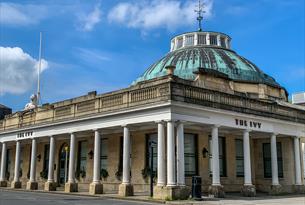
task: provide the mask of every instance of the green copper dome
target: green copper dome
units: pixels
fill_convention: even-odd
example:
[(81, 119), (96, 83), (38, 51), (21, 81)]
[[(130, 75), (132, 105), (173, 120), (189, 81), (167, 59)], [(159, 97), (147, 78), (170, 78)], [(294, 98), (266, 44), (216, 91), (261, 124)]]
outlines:
[[(183, 44), (178, 47), (173, 44), (176, 42), (178, 46), (179, 42), (176, 40), (172, 40), (172, 51), (160, 60), (148, 68), (143, 75), (138, 78), (133, 84), (140, 82), (167, 75), (166, 66), (171, 65), (175, 65), (174, 75), (187, 80), (194, 80), (196, 76), (195, 71), (198, 71), (198, 68), (211, 69), (222, 73), (230, 79), (236, 81), (241, 81), (253, 83), (259, 83), (266, 84), (277, 87), (281, 87), (273, 78), (264, 73), (256, 66), (248, 60), (240, 56), (235, 52), (229, 49), (228, 44), (221, 46), (221, 43), (212, 45), (211, 41), (209, 46), (200, 44), (187, 46)], [(187, 38), (183, 37), (184, 41)]]

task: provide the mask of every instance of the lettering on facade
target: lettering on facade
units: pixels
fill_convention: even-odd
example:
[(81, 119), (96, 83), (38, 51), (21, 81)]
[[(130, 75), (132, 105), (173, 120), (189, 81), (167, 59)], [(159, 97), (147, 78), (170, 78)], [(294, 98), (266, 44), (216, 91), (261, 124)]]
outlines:
[(238, 126), (248, 127), (252, 128), (256, 128), (261, 129), (262, 124), (260, 122), (252, 121), (237, 119), (235, 119), (235, 124)]
[(34, 136), (34, 132), (32, 131), (28, 131), (26, 132), (18, 133), (16, 137), (17, 139), (21, 139), (33, 137)]

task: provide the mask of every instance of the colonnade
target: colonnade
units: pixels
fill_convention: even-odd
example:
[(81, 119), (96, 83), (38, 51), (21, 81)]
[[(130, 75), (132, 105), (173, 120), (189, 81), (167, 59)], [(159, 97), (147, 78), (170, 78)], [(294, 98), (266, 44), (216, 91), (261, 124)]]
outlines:
[[(156, 186), (159, 187), (185, 187), (184, 146), (184, 122), (165, 121), (157, 121), (158, 142), (157, 165), (157, 172), (158, 176)], [(125, 125), (123, 127), (123, 160), (122, 185), (119, 192), (124, 196), (133, 195), (133, 190), (130, 177), (131, 163), (130, 157), (131, 151), (131, 143), (129, 126)], [(100, 152), (101, 130), (93, 130), (94, 134), (94, 152), (93, 175), (93, 179), (90, 185), (90, 193), (94, 194), (103, 193), (103, 188), (100, 179)], [(219, 125), (214, 125), (211, 130), (212, 148), (212, 187), (221, 187), (219, 163)], [(77, 183), (75, 178), (76, 134), (70, 132), (69, 168), (68, 180), (64, 189), (68, 192), (74, 192), (78, 191)], [(251, 166), (250, 130), (243, 130), (244, 177), (244, 186), (255, 188), (252, 183)], [(55, 136), (50, 136), (50, 145), (48, 171), (48, 178), (45, 186), (45, 190), (52, 191), (56, 190), (56, 186), (54, 178)], [(276, 187), (280, 186), (278, 172), (276, 133), (272, 133), (270, 137), (271, 151), (272, 181), (272, 186)], [(27, 185), (27, 189), (38, 189), (36, 178), (37, 139), (33, 138), (32, 140), (30, 172), (30, 177)], [(302, 185), (301, 172), (300, 149), (299, 137), (294, 137), (294, 153), (295, 175), (295, 185)], [(19, 175), (20, 165), (20, 146), (21, 140), (16, 140), (15, 169), (13, 181), (11, 184), (12, 188), (21, 188), (21, 184)], [(0, 169), (0, 185), (5, 187), (7, 183), (5, 177), (7, 158), (7, 142), (3, 142)], [(167, 136), (165, 139), (165, 124)]]

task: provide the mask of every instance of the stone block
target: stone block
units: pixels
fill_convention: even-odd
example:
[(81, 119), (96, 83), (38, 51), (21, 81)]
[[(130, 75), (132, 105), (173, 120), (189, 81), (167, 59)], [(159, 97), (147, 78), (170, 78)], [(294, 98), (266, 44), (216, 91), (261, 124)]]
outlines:
[(103, 184), (99, 183), (91, 183), (89, 187), (89, 194), (93, 195), (98, 194), (102, 194), (103, 192)]
[(280, 184), (278, 185), (271, 185), (269, 193), (271, 195), (281, 195), (283, 192), (283, 188)]
[(37, 190), (38, 188), (38, 183), (36, 182), (29, 182), (31, 181), (27, 182), (26, 187), (27, 190)]
[(7, 187), (7, 181), (0, 181), (0, 187)]
[(133, 196), (134, 194), (133, 185), (131, 184), (120, 184), (119, 187), (119, 194), (118, 192), (119, 196), (127, 197), (125, 196)]
[(241, 194), (246, 197), (255, 197), (256, 195), (256, 187), (253, 185), (245, 185), (241, 187)]
[(44, 186), (44, 190), (47, 191), (56, 191), (57, 183), (53, 182), (46, 182)]
[(22, 183), (19, 181), (13, 181), (11, 184), (11, 188), (16, 189), (20, 189), (22, 187)]
[(294, 193), (301, 194), (305, 194), (305, 185), (294, 185)]
[(67, 182), (65, 185), (65, 192), (68, 193), (74, 192), (78, 192), (78, 184), (74, 182)]
[(209, 185), (208, 191), (209, 197), (222, 198), (226, 197), (225, 196), (224, 187), (221, 185), (211, 185), (210, 187)]
[(154, 189), (153, 197), (154, 199), (167, 200), (185, 200), (189, 198), (190, 196), (191, 191), (190, 187), (184, 186), (155, 186)]

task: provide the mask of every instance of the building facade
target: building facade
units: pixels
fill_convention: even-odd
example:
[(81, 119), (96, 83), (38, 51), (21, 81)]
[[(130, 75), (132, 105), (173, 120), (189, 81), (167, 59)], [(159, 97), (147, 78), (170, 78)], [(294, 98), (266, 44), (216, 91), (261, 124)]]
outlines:
[[(31, 110), (17, 112), (6, 116), (0, 123), (1, 160), (0, 173), (0, 185), (14, 188), (41, 189), (48, 191), (55, 191), (64, 188), (65, 192), (87, 191), (92, 194), (117, 193), (123, 196), (129, 196), (137, 192), (148, 192), (150, 169), (154, 174), (154, 198), (167, 199), (183, 199), (189, 195), (192, 176), (202, 176), (202, 190), (216, 197), (224, 197), (226, 192), (240, 192), (246, 196), (255, 196), (256, 191), (267, 192), (274, 194), (304, 192), (304, 175), (305, 111), (304, 107), (288, 103), (286, 90), (271, 77), (264, 73), (248, 60), (240, 56), (231, 49), (231, 39), (228, 35), (216, 32), (204, 32), (200, 31), (178, 35), (171, 40), (171, 50), (166, 56), (154, 64), (128, 88), (104, 94), (92, 92), (80, 97), (50, 104), (43, 105)], [(152, 157), (154, 166), (149, 163)]]

